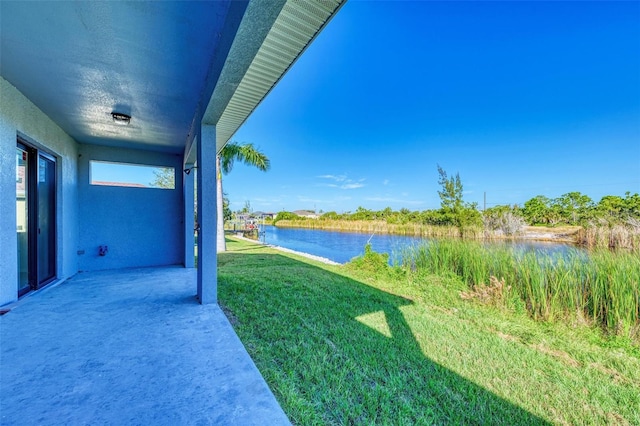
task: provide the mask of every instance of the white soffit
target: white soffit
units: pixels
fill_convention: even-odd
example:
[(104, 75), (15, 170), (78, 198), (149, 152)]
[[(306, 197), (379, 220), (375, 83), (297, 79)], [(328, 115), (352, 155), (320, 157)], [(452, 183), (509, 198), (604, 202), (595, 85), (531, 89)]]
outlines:
[(316, 36), (336, 13), (345, 0), (288, 0), (281, 11), (226, 107), (217, 122), (207, 122), (212, 102), (209, 106), (204, 116), (203, 124), (216, 124), (216, 139), (217, 151), (221, 150), (224, 146), (262, 100), (282, 77)]

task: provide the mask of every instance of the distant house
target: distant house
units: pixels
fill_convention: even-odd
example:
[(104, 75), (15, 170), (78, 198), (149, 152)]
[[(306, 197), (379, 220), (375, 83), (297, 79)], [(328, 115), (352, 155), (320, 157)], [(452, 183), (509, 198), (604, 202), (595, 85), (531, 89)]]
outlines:
[(272, 219), (275, 217), (275, 213), (264, 212), (260, 211), (257, 211), (252, 213), (252, 216), (258, 219)]
[(313, 211), (309, 210), (297, 210), (292, 212), (298, 216), (310, 219), (316, 219), (320, 216)]
[[(98, 6), (90, 2), (2, 2), (0, 18), (0, 284), (0, 305), (10, 303), (27, 293), (85, 271), (181, 264), (188, 268), (194, 267), (194, 188), (197, 184), (198, 269), (195, 287), (200, 303), (215, 303), (217, 299), (215, 156), (340, 8), (344, 0), (255, 0), (243, 1), (221, 0), (198, 2), (104, 2)], [(128, 169), (140, 173), (145, 169), (168, 170), (173, 180), (168, 187), (152, 188), (142, 184), (122, 184)], [(108, 164), (114, 176), (97, 177), (97, 166)]]

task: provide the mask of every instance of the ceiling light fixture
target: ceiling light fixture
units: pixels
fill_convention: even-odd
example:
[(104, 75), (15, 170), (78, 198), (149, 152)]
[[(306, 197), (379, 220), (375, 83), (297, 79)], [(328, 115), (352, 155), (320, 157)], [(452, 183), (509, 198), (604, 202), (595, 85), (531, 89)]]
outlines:
[(111, 113), (114, 123), (115, 123), (119, 125), (126, 125), (130, 124), (131, 116), (121, 113), (113, 112)]

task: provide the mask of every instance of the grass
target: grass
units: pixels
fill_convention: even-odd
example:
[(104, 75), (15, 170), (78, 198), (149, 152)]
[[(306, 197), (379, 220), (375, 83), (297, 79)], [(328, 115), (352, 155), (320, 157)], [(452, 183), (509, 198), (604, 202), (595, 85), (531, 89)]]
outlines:
[(524, 313), (510, 312), (459, 297), (469, 287), (451, 273), (444, 276), (408, 272), (386, 266), (385, 258), (375, 254), (345, 266), (330, 266), (243, 241), (228, 240), (229, 252), (219, 254), (219, 300), (238, 334), (292, 422), (301, 425), (340, 424), (591, 424), (640, 424), (640, 350), (626, 339), (603, 336), (598, 329), (535, 322)]
[(580, 229), (577, 238), (580, 243), (588, 247), (595, 248), (610, 248), (625, 249), (635, 251), (636, 255), (640, 255), (640, 222), (636, 221), (625, 224), (610, 224), (612, 225), (603, 224), (595, 225)]
[(536, 320), (587, 320), (602, 327), (608, 332), (640, 339), (640, 257), (636, 253), (624, 251), (616, 252), (605, 250), (586, 252), (572, 251), (552, 257), (548, 255), (541, 256), (534, 252), (518, 253), (511, 248), (499, 245), (486, 245), (473, 241), (451, 240), (438, 240), (407, 248), (402, 255), (403, 267), (432, 274), (454, 274), (472, 289), (486, 288), (492, 276), (505, 283), (504, 292), (508, 290), (509, 294), (500, 294), (502, 302), (512, 308), (525, 307)]
[(345, 232), (374, 233), (413, 236), (428, 238), (453, 238), (460, 237), (474, 239), (481, 239), (485, 238), (485, 230), (480, 226), (471, 226), (461, 229), (455, 226), (440, 226), (415, 223), (394, 224), (381, 220), (343, 220), (317, 219), (299, 219), (295, 220), (279, 220), (275, 226), (284, 227), (329, 230)]

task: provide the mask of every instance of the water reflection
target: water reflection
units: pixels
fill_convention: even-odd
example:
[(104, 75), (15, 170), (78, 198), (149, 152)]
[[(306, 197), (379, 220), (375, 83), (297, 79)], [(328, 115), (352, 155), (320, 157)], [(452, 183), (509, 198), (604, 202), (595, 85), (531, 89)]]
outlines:
[[(421, 243), (426, 241), (419, 237), (360, 233), (288, 228), (280, 228), (273, 226), (265, 226), (263, 238), (266, 243), (327, 258), (336, 262), (344, 263), (355, 257), (363, 254), (365, 245), (370, 241), (373, 251), (389, 254), (391, 263), (398, 259), (403, 248)], [(580, 250), (571, 245), (563, 243), (528, 241), (510, 242), (506, 241), (486, 243), (488, 244), (501, 244), (514, 247), (517, 251), (527, 252), (534, 251), (538, 253), (550, 255), (566, 255)]]

